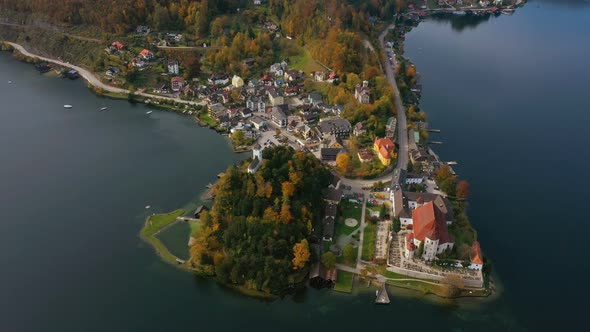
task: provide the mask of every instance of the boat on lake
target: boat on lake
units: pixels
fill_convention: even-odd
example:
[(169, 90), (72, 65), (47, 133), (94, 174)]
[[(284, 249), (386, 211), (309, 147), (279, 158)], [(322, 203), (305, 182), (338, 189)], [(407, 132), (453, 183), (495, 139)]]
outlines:
[(152, 113), (154, 111), (147, 111), (146, 114), (148, 114), (148, 115)]
[(107, 107), (103, 107), (99, 110), (102, 111), (104, 111), (108, 109)]
[(11, 84), (14, 82), (10, 80), (6, 83)]
[(70, 105), (67, 104), (63, 106), (64, 108), (69, 109), (73, 107), (74, 106)]

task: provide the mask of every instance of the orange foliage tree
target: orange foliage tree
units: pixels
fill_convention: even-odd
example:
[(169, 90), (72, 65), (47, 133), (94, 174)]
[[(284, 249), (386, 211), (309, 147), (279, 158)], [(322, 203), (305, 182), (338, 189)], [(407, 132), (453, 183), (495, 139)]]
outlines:
[(310, 257), (309, 245), (307, 240), (303, 239), (301, 242), (297, 243), (293, 246), (293, 253), (294, 257), (292, 260), (294, 271), (305, 267), (306, 263), (309, 261)]

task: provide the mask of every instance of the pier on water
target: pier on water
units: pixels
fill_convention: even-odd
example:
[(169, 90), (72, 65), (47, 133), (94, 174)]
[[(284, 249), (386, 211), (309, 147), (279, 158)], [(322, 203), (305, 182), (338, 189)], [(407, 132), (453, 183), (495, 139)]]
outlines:
[(377, 291), (376, 296), (375, 303), (378, 304), (389, 304), (390, 302), (390, 300), (386, 289), (386, 285), (385, 282), (383, 282), (381, 288)]

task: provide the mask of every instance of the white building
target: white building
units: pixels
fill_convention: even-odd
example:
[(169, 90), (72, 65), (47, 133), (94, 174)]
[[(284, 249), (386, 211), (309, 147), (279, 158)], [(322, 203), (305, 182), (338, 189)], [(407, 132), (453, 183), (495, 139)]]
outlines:
[(478, 241), (474, 241), (474, 242), (471, 249), (470, 258), (470, 264), (468, 267), (468, 269), (478, 270), (482, 270), (484, 261), (483, 262), (483, 257), (481, 251), (480, 245)]
[(248, 168), (248, 173), (250, 174), (254, 174), (260, 167), (262, 163), (262, 152), (264, 148), (262, 147), (258, 144), (256, 144), (253, 148), (252, 153), (253, 151), (253, 159)]
[(232, 79), (232, 85), (233, 87), (238, 88), (244, 86), (244, 82), (242, 78), (236, 75), (234, 75)]
[(450, 204), (446, 199), (439, 195), (428, 193), (406, 192), (399, 190), (392, 190), (390, 193), (390, 197), (392, 204), (392, 214), (394, 218), (399, 218), (400, 220), (401, 226), (413, 225), (413, 210), (424, 205), (425, 203), (432, 202), (443, 214), (447, 225), (452, 224), (453, 218), (453, 213)]
[(179, 65), (178, 61), (168, 61), (168, 73), (171, 74), (178, 75), (179, 73)]

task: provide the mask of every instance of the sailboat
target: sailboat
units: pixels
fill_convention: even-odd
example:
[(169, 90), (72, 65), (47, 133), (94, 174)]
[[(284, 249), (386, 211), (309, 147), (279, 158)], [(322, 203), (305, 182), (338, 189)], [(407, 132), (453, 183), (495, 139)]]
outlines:
[(104, 111), (108, 109), (107, 107), (103, 107), (99, 110), (102, 111)]
[(66, 103), (63, 107), (67, 109), (69, 109), (73, 107), (72, 105), (67, 104)]

